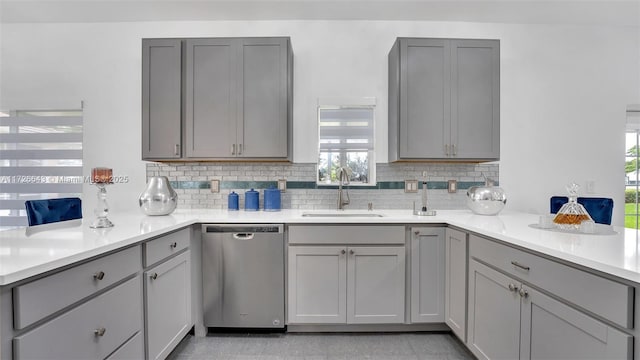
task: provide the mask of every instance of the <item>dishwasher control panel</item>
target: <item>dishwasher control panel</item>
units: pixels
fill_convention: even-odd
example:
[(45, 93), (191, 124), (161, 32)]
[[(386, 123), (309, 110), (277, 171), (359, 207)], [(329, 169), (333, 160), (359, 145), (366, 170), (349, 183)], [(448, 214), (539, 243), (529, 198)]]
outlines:
[(237, 233), (241, 232), (246, 233), (283, 233), (283, 225), (260, 225), (228, 224), (230, 225), (224, 224), (226, 225), (203, 225), (203, 229), (205, 233)]

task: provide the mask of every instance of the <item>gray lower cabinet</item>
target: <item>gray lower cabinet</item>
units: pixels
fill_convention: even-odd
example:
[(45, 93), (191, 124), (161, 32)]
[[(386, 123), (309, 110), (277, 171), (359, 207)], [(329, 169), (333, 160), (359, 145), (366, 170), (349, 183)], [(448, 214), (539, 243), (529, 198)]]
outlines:
[(318, 324), (331, 324), (346, 323), (347, 258), (345, 246), (288, 246), (288, 323), (293, 324), (305, 323)]
[[(118, 251), (13, 287), (2, 291), (3, 309), (5, 315), (8, 310), (13, 316), (13, 325), (10, 329), (3, 322), (2, 333), (3, 351), (0, 357), (18, 359), (69, 359), (142, 358), (144, 353), (142, 338), (143, 303), (141, 275), (141, 246), (134, 246)], [(8, 338), (12, 343), (12, 355), (3, 344)], [(2, 320), (12, 319), (9, 315)]]
[(523, 286), (525, 296), (522, 300), (523, 304), (521, 315), (521, 339), (520, 359), (633, 359), (633, 337), (599, 321), (567, 305), (527, 286)]
[(389, 161), (416, 160), (451, 160), (490, 161), (499, 159), (499, 104), (500, 92), (499, 88), (500, 54), (498, 40), (432, 39), (426, 38), (398, 38), (389, 53)]
[(466, 342), (467, 297), (467, 267), (468, 263), (467, 258), (467, 233), (446, 227), (445, 234), (445, 287), (444, 294), (445, 306), (444, 311), (446, 323), (458, 337), (462, 342)]
[(181, 39), (144, 39), (142, 45), (142, 159), (172, 159), (181, 158), (182, 152), (181, 126), (182, 112), (181, 104), (182, 60), (181, 50), (182, 44)]
[(470, 260), (469, 269), (469, 310), (467, 347), (480, 359), (518, 359), (520, 354), (520, 321), (521, 303), (518, 291), (520, 283), (474, 260)]
[(288, 324), (373, 324), (402, 323), (404, 319), (404, 304), (405, 250), (404, 246), (289, 246), (288, 255)]
[(347, 324), (373, 324), (400, 323), (404, 322), (405, 264), (405, 246), (375, 247), (363, 247), (348, 247), (347, 274)]
[[(184, 228), (148, 241), (142, 245), (132, 246), (28, 282), (21, 283), (11, 288), (3, 288), (0, 294), (3, 305), (2, 312), (3, 320), (13, 318), (13, 325), (9, 329), (2, 323), (2, 358), (25, 359), (164, 359), (194, 325), (192, 310), (191, 289), (190, 228)], [(11, 343), (11, 347), (5, 347), (5, 343)]]
[(18, 330), (25, 328), (56, 312), (92, 295), (109, 288), (141, 270), (141, 246), (136, 246), (111, 254), (33, 281), (17, 286), (13, 288), (13, 308), (14, 328)]
[[(141, 288), (140, 277), (137, 276), (96, 297), (50, 321), (22, 335), (15, 337), (13, 341), (14, 359), (104, 359), (115, 351), (129, 339), (140, 331), (142, 315)], [(131, 349), (140, 353), (139, 349)]]
[(183, 338), (193, 325), (191, 307), (191, 277), (190, 254), (188, 250), (144, 271), (145, 293), (145, 323), (147, 359), (164, 359)]
[(175, 158), (192, 159), (261, 159), (290, 160), (292, 156), (293, 55), (289, 38), (285, 37), (259, 38), (143, 39), (143, 159), (170, 160)]
[(144, 359), (144, 337), (142, 332), (138, 332), (131, 338), (122, 346), (107, 358), (107, 360), (125, 360)]
[(445, 292), (445, 229), (441, 227), (411, 227), (411, 323), (442, 323), (445, 319)]
[(469, 265), (469, 313), (467, 346), (480, 359), (631, 359), (633, 355), (633, 337), (572, 307), (479, 262), (472, 258)]

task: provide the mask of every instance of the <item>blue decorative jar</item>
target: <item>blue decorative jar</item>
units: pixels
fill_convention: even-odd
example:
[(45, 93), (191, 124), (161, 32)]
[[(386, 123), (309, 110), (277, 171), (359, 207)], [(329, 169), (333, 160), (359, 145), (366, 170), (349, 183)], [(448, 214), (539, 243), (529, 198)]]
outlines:
[(228, 210), (232, 211), (236, 211), (239, 210), (239, 195), (233, 191), (228, 195)]
[(252, 187), (250, 190), (245, 192), (245, 211), (258, 211), (259, 209), (259, 192), (254, 190)]
[(264, 211), (281, 211), (281, 191), (273, 186), (268, 189), (264, 189)]

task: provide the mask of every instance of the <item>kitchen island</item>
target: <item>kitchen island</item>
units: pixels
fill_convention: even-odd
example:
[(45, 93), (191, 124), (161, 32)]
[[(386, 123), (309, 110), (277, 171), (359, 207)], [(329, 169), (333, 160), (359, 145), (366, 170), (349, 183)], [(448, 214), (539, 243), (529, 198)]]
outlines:
[[(382, 217), (302, 216), (308, 213), (317, 213), (322, 211), (286, 210), (278, 212), (233, 212), (203, 209), (199, 210), (179, 210), (168, 216), (156, 217), (145, 216), (137, 212), (109, 215), (116, 226), (109, 229), (90, 229), (87, 221), (76, 226), (39, 232), (28, 236), (23, 229), (0, 232), (0, 285), (3, 289), (0, 306), (0, 353), (2, 358), (11, 353), (11, 340), (6, 338), (12, 326), (11, 289), (102, 256), (117, 253), (149, 241), (201, 223), (281, 223), (289, 225), (337, 224), (380, 225), (401, 224), (407, 226), (444, 226), (467, 233), (471, 251), (469, 263), (477, 260), (481, 266), (489, 265), (491, 271), (501, 265), (480, 253), (473, 259), (474, 244), (482, 244), (481, 239), (491, 239), (490, 244), (506, 245), (509, 251), (521, 251), (569, 268), (600, 277), (629, 289), (630, 295), (625, 300), (631, 308), (628, 312), (629, 320), (615, 317), (609, 319), (607, 310), (595, 305), (583, 304), (571, 297), (576, 294), (558, 295), (598, 319), (612, 324), (609, 330), (635, 336), (634, 323), (638, 323), (633, 309), (635, 302), (634, 290), (640, 282), (640, 265), (638, 257), (638, 238), (637, 231), (616, 227), (611, 235), (594, 235), (566, 233), (537, 229), (529, 226), (538, 222), (538, 215), (504, 212), (498, 216), (479, 216), (465, 210), (439, 211), (436, 217), (414, 216), (410, 210), (374, 210)], [(526, 276), (515, 274), (516, 280), (522, 281), (521, 290), (528, 285)], [(191, 253), (198, 253), (197, 240), (199, 234), (195, 232)], [(533, 279), (531, 284), (535, 290), (542, 286)], [(198, 323), (198, 310), (194, 309), (194, 323)], [(199, 277), (194, 277), (194, 289), (198, 288)], [(346, 211), (351, 214), (370, 213), (366, 211)], [(466, 343), (473, 351), (473, 343)], [(635, 347), (637, 359), (639, 345)]]

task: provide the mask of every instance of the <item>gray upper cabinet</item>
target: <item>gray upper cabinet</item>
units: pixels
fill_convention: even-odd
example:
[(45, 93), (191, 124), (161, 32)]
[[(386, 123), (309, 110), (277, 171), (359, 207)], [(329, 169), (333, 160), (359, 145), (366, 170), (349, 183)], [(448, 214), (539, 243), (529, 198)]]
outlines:
[(181, 157), (181, 67), (182, 62), (181, 53), (181, 40), (177, 39), (143, 39), (142, 71), (142, 159), (173, 159)]
[(455, 158), (499, 160), (499, 133), (500, 105), (499, 74), (500, 70), (499, 59), (499, 40), (451, 40), (451, 144), (450, 155)]
[(499, 40), (477, 40), (398, 38), (389, 54), (389, 161), (418, 160), (486, 161), (499, 160)]
[(231, 39), (191, 39), (186, 41), (186, 107), (185, 111), (186, 119), (186, 158), (198, 158), (214, 156), (221, 157), (231, 157), (236, 141), (236, 116), (237, 112), (236, 99), (237, 55)]
[[(279, 37), (275, 38), (207, 38), (167, 40), (159, 39), (143, 40), (144, 48), (157, 41), (177, 41), (183, 45), (182, 58), (184, 63), (175, 65), (181, 70), (182, 91), (173, 97), (184, 105), (181, 114), (183, 134), (180, 138), (180, 127), (176, 133), (184, 148), (177, 156), (142, 156), (151, 159), (169, 159), (173, 158), (213, 160), (256, 159), (292, 160), (292, 115), (293, 55), (289, 38)], [(145, 133), (163, 138), (157, 142), (167, 142), (169, 137), (153, 129)], [(163, 130), (168, 121), (163, 119)], [(143, 74), (149, 72), (143, 65)], [(171, 150), (179, 149), (174, 146)]]
[(287, 39), (279, 38), (242, 39), (239, 63), (242, 67), (238, 77), (238, 116), (236, 141), (238, 145), (237, 155), (241, 157), (263, 157), (286, 158), (288, 154), (287, 122), (292, 119), (289, 112), (288, 92), (290, 52)]

